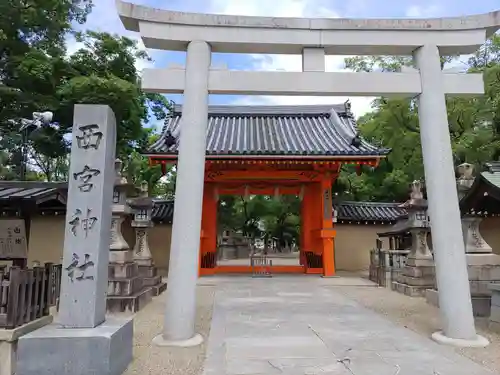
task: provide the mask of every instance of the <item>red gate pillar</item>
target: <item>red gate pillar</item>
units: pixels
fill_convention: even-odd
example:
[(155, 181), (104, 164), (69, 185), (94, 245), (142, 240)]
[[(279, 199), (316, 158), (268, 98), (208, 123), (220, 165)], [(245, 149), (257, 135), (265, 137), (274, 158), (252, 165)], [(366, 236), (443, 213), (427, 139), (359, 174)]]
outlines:
[(327, 172), (321, 181), (321, 199), (323, 211), (322, 214), (322, 227), (320, 235), (322, 243), (323, 269), (323, 275), (326, 277), (330, 277), (335, 275), (334, 253), (334, 245), (335, 231), (333, 226), (332, 209), (333, 211), (332, 193), (331, 189), (332, 185), (331, 176)]
[(202, 226), (200, 246), (199, 271), (199, 275), (209, 275), (215, 273), (216, 261), (217, 233), (217, 209), (218, 201), (215, 195), (216, 191), (215, 184), (205, 183), (203, 199), (202, 216)]

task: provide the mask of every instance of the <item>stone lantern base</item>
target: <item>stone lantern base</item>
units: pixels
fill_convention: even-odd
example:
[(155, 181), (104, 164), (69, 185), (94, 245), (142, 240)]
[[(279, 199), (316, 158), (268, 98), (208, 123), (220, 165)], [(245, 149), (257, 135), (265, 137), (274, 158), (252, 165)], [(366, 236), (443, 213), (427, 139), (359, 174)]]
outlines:
[(153, 264), (152, 259), (135, 259), (135, 261), (138, 266), (138, 275), (142, 278), (143, 282), (143, 286), (151, 288), (153, 296), (157, 296), (166, 290), (167, 284), (162, 281), (162, 276), (158, 275), (157, 268)]
[(108, 312), (130, 312), (134, 313), (138, 311), (151, 301), (153, 294), (152, 287), (146, 284), (139, 273), (139, 266), (133, 261), (133, 252), (129, 250), (124, 251), (110, 251), (110, 261), (108, 267), (108, 283), (107, 306)]
[(420, 297), (425, 295), (426, 290), (435, 286), (435, 270), (432, 258), (430, 259), (408, 259), (407, 263), (402, 272), (397, 276), (395, 281), (392, 284), (392, 289), (400, 293), (413, 297)]

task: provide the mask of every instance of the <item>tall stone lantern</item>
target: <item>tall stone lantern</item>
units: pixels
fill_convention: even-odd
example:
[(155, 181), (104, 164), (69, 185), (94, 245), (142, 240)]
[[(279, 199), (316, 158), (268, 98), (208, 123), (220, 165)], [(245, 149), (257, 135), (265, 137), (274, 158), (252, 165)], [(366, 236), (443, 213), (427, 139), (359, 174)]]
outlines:
[(153, 262), (151, 252), (149, 247), (148, 234), (149, 228), (153, 227), (151, 216), (153, 206), (153, 202), (152, 198), (148, 197), (148, 186), (146, 182), (141, 183), (139, 197), (127, 200), (130, 207), (133, 219), (131, 224), (135, 231), (135, 245), (133, 250), (135, 262), (140, 266), (153, 266)]
[(428, 245), (427, 237), (430, 231), (430, 225), (427, 211), (428, 205), (427, 200), (424, 199), (422, 190), (424, 184), (420, 181), (414, 181), (411, 186), (410, 200), (405, 203), (404, 206), (407, 210), (408, 216), (407, 226), (412, 236), (412, 245), (408, 256), (407, 265), (412, 266), (433, 266), (433, 257)]
[(406, 264), (401, 273), (397, 274), (392, 286), (394, 290), (409, 296), (424, 296), (427, 289), (432, 289), (435, 285), (435, 272), (433, 256), (429, 248), (427, 238), (430, 231), (430, 226), (427, 209), (428, 205), (422, 191), (424, 184), (420, 181), (414, 181), (411, 185), (410, 199), (401, 206), (407, 210), (408, 216), (405, 222), (401, 223), (395, 225), (400, 233), (411, 233), (411, 245)]
[(138, 266), (134, 260), (133, 252), (122, 234), (122, 225), (129, 213), (129, 207), (127, 204), (127, 195), (135, 190), (134, 186), (128, 183), (127, 179), (122, 174), (122, 161), (118, 159), (115, 162), (115, 179), (113, 193), (112, 218), (111, 229), (110, 235), (111, 239), (109, 256), (108, 277), (107, 306), (108, 311), (113, 312), (122, 312), (127, 311), (136, 312), (151, 300), (152, 294), (150, 289), (144, 287), (141, 279), (138, 274)]
[(145, 181), (141, 183), (139, 197), (127, 200), (133, 220), (131, 224), (135, 231), (135, 245), (133, 251), (134, 260), (138, 267), (138, 273), (143, 282), (143, 287), (151, 287), (154, 296), (158, 295), (166, 289), (166, 284), (161, 282), (161, 277), (157, 273), (149, 246), (148, 236), (150, 228), (153, 227), (152, 216), (153, 200), (148, 195), (148, 185)]
[(133, 254), (129, 246), (122, 233), (122, 225), (128, 214), (127, 195), (132, 192), (134, 188), (132, 184), (129, 184), (126, 178), (122, 174), (122, 168), (123, 164), (120, 159), (116, 159), (115, 164), (115, 180), (113, 192), (112, 218), (111, 231), (110, 256), (110, 262), (126, 263), (133, 261)]

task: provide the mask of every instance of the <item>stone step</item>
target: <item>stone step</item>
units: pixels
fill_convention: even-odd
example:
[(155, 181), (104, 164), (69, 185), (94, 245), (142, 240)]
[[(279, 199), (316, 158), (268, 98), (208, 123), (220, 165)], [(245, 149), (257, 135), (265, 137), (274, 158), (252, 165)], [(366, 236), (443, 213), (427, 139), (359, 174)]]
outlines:
[(153, 295), (154, 296), (158, 296), (166, 290), (167, 286), (167, 284), (162, 282), (162, 283), (157, 284), (152, 287)]
[(406, 284), (412, 286), (417, 286), (422, 287), (433, 288), (435, 283), (435, 278), (431, 276), (425, 277), (413, 277), (409, 276), (402, 274), (404, 275), (399, 276), (397, 281), (403, 284)]
[(156, 267), (152, 266), (143, 266), (139, 265), (138, 268), (138, 275), (142, 277), (153, 277), (157, 276), (157, 271)]
[(152, 288), (145, 288), (140, 291), (132, 295), (128, 296), (108, 296), (107, 301), (107, 311), (113, 313), (126, 312), (130, 312), (135, 313), (139, 311), (151, 301), (153, 296), (153, 292)]
[(128, 278), (135, 277), (138, 272), (138, 266), (133, 261), (128, 263), (109, 263), (108, 268), (108, 279)]
[(150, 287), (159, 284), (161, 281), (161, 276), (155, 276), (153, 277), (145, 277), (144, 276), (142, 285), (145, 287)]
[(107, 296), (128, 296), (132, 295), (143, 288), (143, 282), (142, 278), (136, 276), (132, 278), (126, 279), (108, 279), (108, 285)]
[(413, 286), (401, 283), (395, 282), (394, 281), (391, 288), (399, 293), (404, 294), (411, 297), (422, 297), (426, 294), (425, 293), (427, 287), (423, 286)]
[(408, 276), (413, 277), (434, 277), (435, 273), (435, 267), (433, 266), (426, 267), (424, 266), (414, 267), (416, 266), (405, 266), (404, 269), (403, 273)]

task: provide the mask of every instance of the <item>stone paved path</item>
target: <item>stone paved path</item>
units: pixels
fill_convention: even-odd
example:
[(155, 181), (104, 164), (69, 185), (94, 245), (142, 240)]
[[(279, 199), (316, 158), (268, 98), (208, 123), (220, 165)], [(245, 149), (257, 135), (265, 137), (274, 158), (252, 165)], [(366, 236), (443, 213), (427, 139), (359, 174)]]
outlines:
[(297, 276), (293, 277), (274, 277), (270, 279), (235, 278), (213, 279), (217, 285), (211, 329), (203, 375), (401, 375), (484, 375), (493, 374), (447, 347), (439, 345), (427, 338), (392, 322), (335, 291), (347, 282), (340, 279), (324, 279), (316, 277)]

